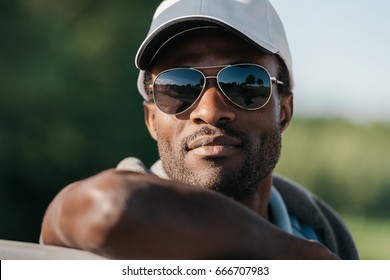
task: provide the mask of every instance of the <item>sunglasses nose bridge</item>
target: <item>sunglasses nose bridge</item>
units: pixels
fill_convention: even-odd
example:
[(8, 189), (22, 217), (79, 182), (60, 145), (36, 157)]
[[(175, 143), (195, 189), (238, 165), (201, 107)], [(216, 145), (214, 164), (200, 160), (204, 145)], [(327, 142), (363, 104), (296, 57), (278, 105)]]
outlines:
[(212, 79), (208, 79), (211, 81), (206, 82), (203, 91), (201, 95), (194, 105), (193, 109), (189, 117), (196, 122), (202, 122), (210, 124), (215, 124), (219, 122), (227, 122), (235, 120), (235, 113), (232, 109), (231, 104), (222, 92), (216, 83), (216, 81), (214, 78), (215, 84), (211, 83)]
[(221, 88), (219, 84), (218, 77), (219, 76), (204, 76), (204, 80), (205, 80), (203, 89), (201, 95), (204, 95), (206, 91), (207, 91), (213, 88), (215, 89), (214, 95), (217, 94), (219, 94), (222, 99), (223, 97), (224, 101), (227, 97), (226, 95)]
[(204, 76), (204, 85), (203, 92), (207, 90), (207, 89), (211, 87), (215, 87), (219, 89), (218, 83), (217, 80), (217, 76)]

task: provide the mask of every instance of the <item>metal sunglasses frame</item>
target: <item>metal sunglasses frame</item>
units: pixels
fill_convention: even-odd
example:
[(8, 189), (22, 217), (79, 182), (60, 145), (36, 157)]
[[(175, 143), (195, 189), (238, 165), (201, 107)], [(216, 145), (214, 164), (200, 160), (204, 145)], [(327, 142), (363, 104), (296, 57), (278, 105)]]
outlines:
[[(257, 64), (251, 63), (240, 63), (238, 64), (219, 65), (213, 66), (186, 67), (180, 67), (167, 69), (157, 74), (153, 81), (149, 86), (149, 91), (152, 91), (153, 100), (157, 107), (163, 112), (170, 115), (178, 115), (184, 113), (196, 104), (201, 97), (205, 91), (207, 79), (216, 79), (218, 88), (221, 92), (231, 103), (240, 108), (249, 111), (253, 111), (261, 109), (267, 105), (272, 96), (273, 89), (271, 84), (284, 85), (284, 83), (276, 78), (271, 76), (267, 70), (262, 66)], [(247, 108), (235, 103), (223, 90), (220, 86), (218, 77), (223, 70), (235, 66), (255, 66), (260, 68), (265, 71), (268, 76), (270, 80), (270, 93), (268, 98), (266, 102), (262, 106), (255, 108)], [(174, 70), (180, 70), (183, 69), (187, 70), (190, 69), (199, 72), (203, 76), (204, 80), (201, 92), (200, 91), (199, 95), (188, 108), (180, 112), (171, 114), (165, 112), (161, 109), (156, 101), (154, 93), (154, 89), (155, 83), (159, 76), (167, 72)], [(207, 76), (200, 70), (207, 69), (212, 69), (214, 68), (222, 68), (218, 72), (216, 76)]]

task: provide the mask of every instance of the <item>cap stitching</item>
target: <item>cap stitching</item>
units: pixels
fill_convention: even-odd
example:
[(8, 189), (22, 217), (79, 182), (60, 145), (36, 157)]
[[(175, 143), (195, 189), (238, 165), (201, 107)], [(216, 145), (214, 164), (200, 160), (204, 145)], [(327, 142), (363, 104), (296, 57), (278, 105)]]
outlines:
[(267, 22), (267, 28), (268, 44), (273, 45), (274, 45), (272, 41), (271, 43), (270, 28), (270, 24), (271, 18), (270, 20), (269, 6), (267, 2), (265, 1), (264, 3), (266, 7), (265, 7)]
[(200, 6), (199, 13), (201, 14), (205, 14), (205, 12), (206, 6), (204, 2), (205, 2), (205, 0), (201, 0), (200, 2)]

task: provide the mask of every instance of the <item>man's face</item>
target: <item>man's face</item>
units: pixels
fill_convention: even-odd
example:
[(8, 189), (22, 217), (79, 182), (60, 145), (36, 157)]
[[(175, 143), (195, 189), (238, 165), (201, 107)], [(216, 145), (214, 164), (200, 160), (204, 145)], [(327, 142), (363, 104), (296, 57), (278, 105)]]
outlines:
[[(283, 98), (279, 99), (277, 88), (273, 85), (273, 96), (267, 105), (259, 110), (249, 111), (240, 108), (231, 103), (219, 90), (215, 79), (207, 79), (206, 86), (200, 99), (188, 110), (178, 115), (168, 115), (161, 111), (153, 104), (145, 104), (146, 122), (151, 135), (157, 140), (160, 156), (165, 170), (171, 179), (216, 190), (230, 196), (243, 195), (255, 192), (260, 186), (263, 179), (270, 176), (280, 156), (281, 144), (281, 132), (290, 120), (292, 109), (292, 101), (286, 102)], [(261, 54), (259, 50), (229, 33), (216, 29), (203, 29), (185, 33), (169, 42), (157, 55), (151, 68), (153, 78), (162, 71), (170, 68), (181, 67), (200, 67), (233, 64), (243, 62), (259, 64), (266, 68), (272, 76), (277, 76), (279, 69), (278, 63), (274, 56)], [(215, 76), (221, 68), (200, 69), (207, 76)]]

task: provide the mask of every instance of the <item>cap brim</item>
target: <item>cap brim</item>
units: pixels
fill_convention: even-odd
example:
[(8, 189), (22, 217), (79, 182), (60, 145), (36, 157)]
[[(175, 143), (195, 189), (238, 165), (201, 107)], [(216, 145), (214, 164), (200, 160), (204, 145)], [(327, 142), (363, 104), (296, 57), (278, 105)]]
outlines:
[(220, 27), (230, 31), (267, 53), (276, 53), (260, 45), (241, 32), (221, 21), (213, 18), (203, 17), (184, 17), (166, 23), (158, 28), (148, 35), (141, 45), (135, 59), (136, 66), (141, 70), (146, 70), (162, 46), (173, 37), (181, 32), (195, 28), (208, 27)]

